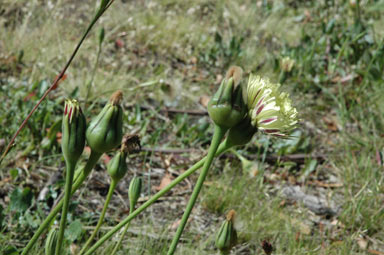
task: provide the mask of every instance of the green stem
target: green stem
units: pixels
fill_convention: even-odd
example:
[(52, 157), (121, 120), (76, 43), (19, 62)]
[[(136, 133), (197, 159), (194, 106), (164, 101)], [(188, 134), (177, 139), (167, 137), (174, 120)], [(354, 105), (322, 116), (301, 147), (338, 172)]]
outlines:
[(61, 217), (59, 231), (58, 236), (58, 240), (56, 246), (55, 253), (56, 255), (60, 255), (63, 242), (64, 238), (64, 233), (66, 226), (67, 215), (71, 196), (72, 187), (73, 179), (75, 168), (76, 163), (71, 162), (67, 161), (66, 163), (67, 167), (66, 172), (66, 178), (64, 196), (64, 205), (63, 205)]
[(89, 99), (90, 92), (95, 76), (98, 65), (102, 47), (102, 43), (99, 43), (99, 46), (96, 60), (92, 73), (91, 79), (87, 85), (87, 89), (85, 101), (85, 106), (88, 102), (88, 98)]
[[(107, 240), (113, 236), (119, 230), (147, 208), (165, 194), (175, 186), (203, 166), (206, 159), (206, 157), (204, 157), (185, 172), (174, 180), (164, 188), (158, 192), (151, 198), (138, 208), (127, 216), (127, 217), (107, 233), (97, 242), (89, 249), (85, 255), (90, 255), (98, 248)], [(217, 156), (223, 153), (229, 149), (232, 145), (225, 140), (219, 147), (216, 153), (216, 157)]]
[(91, 243), (95, 237), (102, 224), (104, 220), (105, 214), (108, 208), (109, 203), (114, 191), (117, 184), (117, 182), (112, 179), (110, 184), (109, 189), (104, 205), (103, 209), (97, 224), (96, 227), (84, 246), (81, 250), (79, 254), (82, 255)]
[[(49, 227), (52, 221), (58, 213), (62, 208), (64, 203), (64, 202), (63, 198), (52, 210), (40, 226), (36, 231), (21, 254), (21, 255), (25, 255), (28, 254), (31, 249), (37, 241), (38, 239), (44, 231), (46, 229)], [(101, 156), (102, 154), (91, 151), (91, 154), (83, 170), (74, 183), (72, 189), (71, 194), (73, 194), (81, 185), (94, 167)]]
[[(114, 248), (111, 255), (115, 255), (115, 254), (120, 247), (121, 244), (128, 229), (129, 228), (130, 222), (128, 222), (125, 227), (122, 233), (121, 234), (121, 235), (118, 242)], [(130, 214), (132, 214), (133, 210), (133, 208), (130, 208)]]
[(195, 204), (208, 172), (209, 169), (215, 156), (215, 154), (224, 135), (227, 130), (215, 124), (215, 129), (211, 144), (203, 168), (197, 181), (194, 189), (192, 194), (177, 230), (167, 254), (169, 255), (173, 255), (175, 251), (180, 238), (183, 231), (185, 227), (192, 210)]

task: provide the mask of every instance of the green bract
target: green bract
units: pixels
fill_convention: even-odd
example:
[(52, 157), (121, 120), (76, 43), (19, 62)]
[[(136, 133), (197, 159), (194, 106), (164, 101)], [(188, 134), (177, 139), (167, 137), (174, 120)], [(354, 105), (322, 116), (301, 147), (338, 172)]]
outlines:
[(122, 98), (122, 92), (117, 90), (112, 96), (109, 103), (104, 107), (97, 117), (92, 120), (86, 132), (86, 136), (88, 144), (93, 151), (100, 153), (104, 153), (113, 149), (119, 145), (121, 141), (123, 135), (122, 130), (122, 109), (120, 105), (119, 105)]
[(66, 100), (65, 105), (64, 115), (62, 123), (62, 140), (61, 144), (62, 150), (64, 157), (67, 162), (72, 164), (76, 164), (83, 151), (85, 144), (85, 138), (86, 122), (85, 118), (77, 101), (75, 100)]
[(107, 170), (113, 181), (117, 182), (121, 180), (123, 178), (127, 171), (126, 156), (127, 155), (125, 152), (121, 151), (119, 151), (108, 164), (107, 166)]
[(253, 136), (257, 131), (257, 127), (256, 127), (251, 124), (251, 120), (247, 115), (246, 117), (233, 127), (229, 129), (228, 134), (226, 140), (227, 145), (231, 147), (234, 146), (243, 145), (247, 144), (251, 140)]
[(129, 189), (128, 193), (129, 193), (130, 206), (130, 210), (132, 210), (134, 209), (139, 197), (140, 197), (142, 182), (140, 178), (135, 176), (136, 177), (133, 177), (130, 183)]
[(241, 86), (237, 86), (241, 77), (241, 68), (237, 67), (233, 67), (229, 69), (226, 77), (223, 80), (218, 90), (208, 103), (208, 112), (211, 118), (215, 124), (221, 127), (226, 129), (230, 128), (234, 126), (241, 121), (244, 117), (246, 112), (246, 108), (243, 101), (242, 96), (242, 91)]
[(225, 253), (229, 253), (229, 252), (236, 243), (237, 239), (237, 234), (235, 229), (233, 225), (234, 216), (235, 212), (236, 211), (232, 210), (227, 214), (227, 218), (222, 224), (216, 237), (215, 244), (218, 249), (222, 252)]

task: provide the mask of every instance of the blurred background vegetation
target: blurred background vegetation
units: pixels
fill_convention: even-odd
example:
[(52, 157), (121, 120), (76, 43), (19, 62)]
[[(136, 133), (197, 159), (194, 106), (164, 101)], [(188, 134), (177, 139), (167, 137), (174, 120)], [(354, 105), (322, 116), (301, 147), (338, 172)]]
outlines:
[[(143, 150), (129, 158), (130, 173), (120, 184), (113, 198), (102, 233), (126, 216), (128, 212), (128, 182), (135, 173), (145, 180), (145, 189), (139, 201), (145, 201), (204, 154), (213, 132), (205, 109), (207, 100), (215, 90), (230, 65), (240, 65), (248, 75), (252, 72), (282, 84), (282, 89), (290, 93), (302, 119), (292, 139), (280, 141), (260, 134), (248, 146), (226, 154), (215, 162), (176, 254), (217, 254), (214, 245), (215, 232), (230, 209), (237, 210), (236, 225), (239, 235), (239, 242), (231, 254), (263, 254), (262, 242), (269, 242), (274, 248), (273, 254), (384, 254), (383, 136), (384, 96), (383, 82), (384, 54), (384, 0), (339, 0), (303, 1), (241, 0), (237, 1), (115, 0), (83, 45), (62, 82), (41, 105), (16, 140), (16, 144), (0, 168), (0, 254), (18, 254), (53, 205), (63, 188), (63, 162), (60, 146), (60, 124), (64, 99), (70, 97), (79, 99), (88, 119), (104, 105), (115, 89), (124, 91), (125, 132), (139, 134)], [(63, 67), (99, 5), (97, 1), (56, 0), (1, 0), (0, 8), (0, 151), (4, 147), (33, 106)], [(166, 252), (195, 181), (195, 175), (184, 182), (132, 223), (120, 254), (162, 254)], [(103, 158), (87, 183), (88, 188), (77, 192), (70, 209), (69, 224), (66, 238), (72, 242), (70, 253), (74, 254), (83, 244), (98, 219), (109, 184), (104, 165), (112, 154)], [(98, 33), (102, 26), (106, 31), (97, 64), (99, 48)], [(105, 254), (114, 242), (108, 242), (97, 254)], [(41, 254), (44, 243), (40, 241), (33, 254)], [(91, 90), (87, 101), (87, 86), (91, 82)]]

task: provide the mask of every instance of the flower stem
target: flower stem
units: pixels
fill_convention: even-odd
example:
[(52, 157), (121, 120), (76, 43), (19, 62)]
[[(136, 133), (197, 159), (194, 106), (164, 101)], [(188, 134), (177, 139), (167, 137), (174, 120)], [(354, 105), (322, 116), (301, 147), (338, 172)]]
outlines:
[(97, 224), (96, 227), (84, 246), (81, 250), (79, 254), (79, 255), (83, 254), (88, 247), (91, 243), (93, 239), (94, 239), (104, 220), (105, 214), (108, 208), (109, 203), (114, 191), (117, 184), (117, 182), (112, 179), (110, 184), (109, 189), (104, 205), (103, 209)]
[(58, 236), (58, 240), (56, 246), (55, 253), (56, 255), (60, 255), (63, 242), (64, 238), (64, 232), (66, 227), (66, 223), (69, 204), (71, 196), (72, 185), (73, 183), (73, 179), (75, 168), (75, 163), (68, 161), (67, 160), (66, 165), (67, 166), (66, 173), (65, 189), (64, 194), (64, 204), (62, 208), (62, 212), (61, 217), (59, 231)]
[[(134, 211), (127, 216), (126, 218), (104, 235), (89, 249), (85, 255), (90, 255), (106, 241), (114, 235), (118, 231), (147, 208), (179, 183), (203, 166), (205, 161), (207, 157), (205, 157), (199, 161), (186, 171), (175, 179), (169, 184), (161, 190), (154, 195), (147, 201)], [(229, 149), (232, 146), (225, 140), (219, 147), (217, 150), (216, 155), (217, 156), (223, 153)]]
[[(49, 214), (40, 226), (36, 231), (21, 254), (21, 255), (25, 255), (28, 254), (31, 249), (37, 241), (40, 236), (44, 231), (46, 229), (49, 227), (55, 217), (62, 208), (64, 203), (64, 202), (63, 198), (57, 205)], [(85, 166), (78, 177), (74, 183), (72, 188), (71, 193), (72, 194), (79, 188), (91, 171), (96, 164), (98, 160), (101, 156), (102, 154), (91, 151), (91, 154)]]
[(197, 181), (194, 189), (192, 194), (177, 230), (167, 254), (169, 255), (173, 255), (175, 251), (180, 238), (183, 231), (186, 225), (188, 219), (197, 199), (206, 177), (209, 169), (214, 158), (215, 154), (224, 135), (227, 130), (215, 124), (215, 129), (211, 144), (203, 168)]
[[(121, 235), (118, 242), (114, 248), (111, 254), (111, 255), (115, 255), (115, 254), (119, 248), (129, 227), (130, 223), (131, 222), (128, 222), (125, 227), (122, 233), (121, 234)], [(130, 208), (130, 214), (132, 214), (133, 210), (133, 208)]]

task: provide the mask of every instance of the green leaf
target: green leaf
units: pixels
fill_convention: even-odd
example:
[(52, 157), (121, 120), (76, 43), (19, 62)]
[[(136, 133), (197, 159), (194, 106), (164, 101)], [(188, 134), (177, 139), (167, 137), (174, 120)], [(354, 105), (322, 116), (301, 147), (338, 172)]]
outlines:
[(13, 180), (17, 178), (19, 173), (18, 170), (19, 169), (14, 168), (10, 170), (10, 174)]
[(68, 228), (65, 232), (65, 234), (66, 238), (72, 242), (79, 238), (81, 236), (82, 230), (82, 223), (79, 221), (81, 220), (75, 220), (70, 224)]
[(12, 193), (10, 199), (10, 209), (13, 211), (20, 212), (24, 212), (28, 209), (32, 202), (33, 196), (31, 189), (27, 187), (22, 190), (20, 188), (16, 188)]

